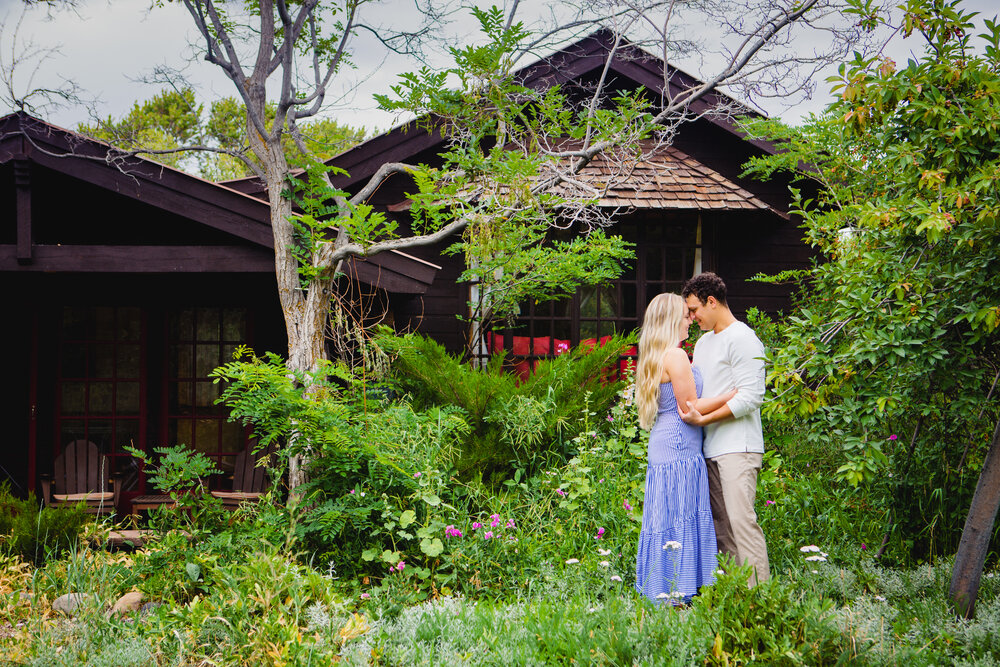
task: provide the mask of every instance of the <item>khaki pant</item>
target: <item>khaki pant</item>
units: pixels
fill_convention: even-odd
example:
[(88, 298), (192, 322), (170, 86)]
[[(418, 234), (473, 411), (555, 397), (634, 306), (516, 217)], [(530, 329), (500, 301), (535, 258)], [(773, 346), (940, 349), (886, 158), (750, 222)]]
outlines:
[(754, 507), (757, 477), (762, 464), (762, 453), (730, 453), (706, 460), (711, 504), (719, 552), (731, 555), (738, 564), (748, 563), (754, 566), (758, 583), (766, 580), (770, 577), (766, 543), (763, 532), (758, 523)]

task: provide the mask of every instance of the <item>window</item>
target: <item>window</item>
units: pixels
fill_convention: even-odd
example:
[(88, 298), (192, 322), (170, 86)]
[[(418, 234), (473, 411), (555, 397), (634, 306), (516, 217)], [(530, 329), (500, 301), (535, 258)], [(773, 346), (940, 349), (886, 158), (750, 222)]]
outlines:
[(215, 405), (221, 386), (214, 383), (208, 374), (217, 367), (231, 360), (235, 348), (247, 340), (247, 311), (243, 308), (200, 307), (171, 310), (167, 316), (167, 445), (185, 445), (214, 459), (218, 468), (226, 472), (233, 470), (235, 455), (244, 449), (247, 443), (245, 427), (227, 421), (228, 410), (222, 405)]
[(95, 443), (103, 454), (111, 458), (111, 471), (123, 473), (123, 491), (135, 489), (138, 482), (138, 469), (130, 454), (124, 451), (123, 444), (145, 448), (145, 395), (144, 360), (145, 352), (144, 319), (138, 307), (81, 307), (67, 306), (62, 309), (58, 340), (56, 390), (56, 441), (58, 449), (75, 440), (85, 440)]

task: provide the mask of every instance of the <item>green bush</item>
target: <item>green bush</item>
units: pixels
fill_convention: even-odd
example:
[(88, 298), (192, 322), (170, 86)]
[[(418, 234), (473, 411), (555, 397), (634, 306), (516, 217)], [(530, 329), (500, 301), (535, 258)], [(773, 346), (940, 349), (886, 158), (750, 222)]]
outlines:
[(12, 496), (4, 485), (0, 490), (0, 546), (9, 553), (17, 555), (24, 560), (39, 564), (50, 558), (57, 558), (78, 544), (81, 529), (88, 520), (88, 515), (83, 507), (42, 507), (33, 494), (29, 494), (28, 499), (19, 499)]

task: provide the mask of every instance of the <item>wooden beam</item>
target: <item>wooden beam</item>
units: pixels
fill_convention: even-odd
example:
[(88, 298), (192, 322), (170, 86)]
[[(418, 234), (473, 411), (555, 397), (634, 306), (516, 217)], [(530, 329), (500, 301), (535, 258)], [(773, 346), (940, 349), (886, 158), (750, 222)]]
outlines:
[(0, 245), (0, 271), (11, 272), (122, 273), (274, 273), (274, 258), (272, 253), (263, 248), (236, 246), (115, 246), (93, 245), (33, 245), (33, 260), (29, 265), (18, 262), (18, 247), (14, 245)]
[(16, 207), (17, 229), (16, 256), (18, 263), (23, 265), (32, 263), (32, 221), (30, 163), (23, 159), (15, 159), (13, 163), (14, 177), (16, 192)]

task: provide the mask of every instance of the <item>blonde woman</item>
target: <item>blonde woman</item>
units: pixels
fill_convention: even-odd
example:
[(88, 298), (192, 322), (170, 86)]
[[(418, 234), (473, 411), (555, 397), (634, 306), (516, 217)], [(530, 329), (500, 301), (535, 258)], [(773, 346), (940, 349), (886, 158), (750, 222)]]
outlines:
[(639, 355), (636, 379), (636, 402), (641, 427), (650, 431), (643, 517), (637, 556), (637, 589), (656, 603), (688, 603), (701, 586), (713, 583), (717, 560), (717, 545), (710, 505), (706, 466), (702, 451), (702, 428), (683, 423), (677, 407), (690, 401), (702, 415), (714, 412), (735, 395), (736, 391), (710, 398), (699, 398), (702, 383), (700, 371), (691, 365), (680, 343), (687, 338), (691, 319), (685, 301), (678, 294), (660, 294), (651, 301), (645, 313), (639, 343)]

